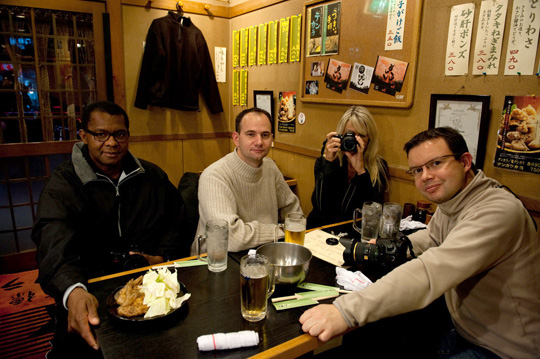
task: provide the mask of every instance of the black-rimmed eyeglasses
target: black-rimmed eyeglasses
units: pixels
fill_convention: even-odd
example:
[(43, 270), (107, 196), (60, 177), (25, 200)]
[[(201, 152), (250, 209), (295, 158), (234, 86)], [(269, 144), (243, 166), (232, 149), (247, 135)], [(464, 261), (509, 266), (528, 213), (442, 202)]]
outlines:
[(129, 139), (130, 133), (128, 130), (121, 130), (110, 133), (107, 131), (94, 132), (90, 130), (86, 129), (84, 129), (84, 131), (92, 135), (96, 141), (102, 142), (106, 142), (112, 135), (116, 141), (120, 143), (125, 142)]

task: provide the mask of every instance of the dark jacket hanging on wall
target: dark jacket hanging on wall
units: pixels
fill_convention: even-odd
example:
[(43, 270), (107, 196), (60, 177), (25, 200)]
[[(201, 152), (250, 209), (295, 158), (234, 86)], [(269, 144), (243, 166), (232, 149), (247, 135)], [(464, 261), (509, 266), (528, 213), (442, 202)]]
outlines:
[(195, 111), (199, 109), (199, 93), (201, 93), (211, 113), (218, 113), (223, 111), (221, 100), (208, 48), (202, 32), (187, 18), (170, 11), (167, 16), (153, 20), (147, 35), (145, 47), (135, 102), (135, 107), (145, 109), (150, 105), (190, 111)]

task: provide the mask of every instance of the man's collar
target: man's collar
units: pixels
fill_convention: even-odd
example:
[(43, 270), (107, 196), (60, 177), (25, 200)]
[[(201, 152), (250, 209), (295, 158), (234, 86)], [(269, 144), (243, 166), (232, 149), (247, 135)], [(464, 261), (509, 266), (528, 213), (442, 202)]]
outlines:
[[(115, 180), (111, 178), (100, 169), (95, 163), (91, 157), (89, 153), (88, 147), (85, 143), (81, 148), (81, 152), (83, 157), (95, 173), (102, 175), (107, 177), (113, 181), (117, 181), (118, 179)], [(136, 162), (129, 152), (127, 152), (121, 163), (121, 169), (120, 173), (130, 173), (140, 167)]]

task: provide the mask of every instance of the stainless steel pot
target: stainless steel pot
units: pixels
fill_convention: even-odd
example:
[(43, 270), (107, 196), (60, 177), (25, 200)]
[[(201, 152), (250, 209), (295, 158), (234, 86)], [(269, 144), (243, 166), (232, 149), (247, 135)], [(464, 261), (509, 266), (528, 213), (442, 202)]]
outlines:
[(275, 284), (278, 285), (293, 285), (295, 286), (304, 281), (309, 269), (309, 264), (312, 257), (311, 251), (306, 247), (296, 244), (284, 242), (276, 242), (262, 245), (257, 250), (257, 254), (265, 255), (274, 266)]

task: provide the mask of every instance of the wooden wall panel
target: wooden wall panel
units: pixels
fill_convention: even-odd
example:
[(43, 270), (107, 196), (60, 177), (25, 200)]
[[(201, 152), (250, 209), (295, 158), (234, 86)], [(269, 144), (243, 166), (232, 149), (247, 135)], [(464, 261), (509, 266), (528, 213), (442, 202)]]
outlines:
[(311, 196), (314, 186), (314, 176), (313, 172), (315, 159), (312, 157), (289, 152), (274, 148), (269, 155), (274, 161), (284, 176), (294, 178), (297, 180), (297, 184), (293, 189), (293, 190), (300, 200), (303, 211), (307, 215), (312, 210), (311, 200)]
[(198, 172), (203, 170), (211, 164), (227, 154), (231, 151), (231, 149), (228, 138), (217, 138), (219, 139), (189, 140), (183, 141), (183, 152), (184, 172)]
[(173, 184), (177, 185), (184, 171), (182, 159), (183, 157), (182, 141), (145, 141), (143, 142), (130, 142), (129, 148), (132, 153), (139, 158), (145, 159), (161, 167), (167, 174), (170, 180)]
[[(126, 109), (132, 120), (132, 134), (159, 134), (221, 132), (228, 130), (227, 117), (229, 105), (229, 92), (226, 83), (218, 83), (219, 90), (224, 108), (223, 113), (213, 115), (208, 112), (205, 102), (201, 97), (199, 103), (200, 111), (181, 111), (150, 106), (146, 111), (134, 107), (134, 103), (143, 53), (143, 44), (152, 21), (167, 14), (166, 10), (147, 9), (143, 7), (124, 5), (123, 10), (124, 43), (125, 55), (126, 97)], [(213, 61), (214, 61), (214, 47), (229, 47), (228, 31), (229, 27), (228, 20), (220, 18), (213, 18), (201, 15), (187, 14), (204, 35)]]

